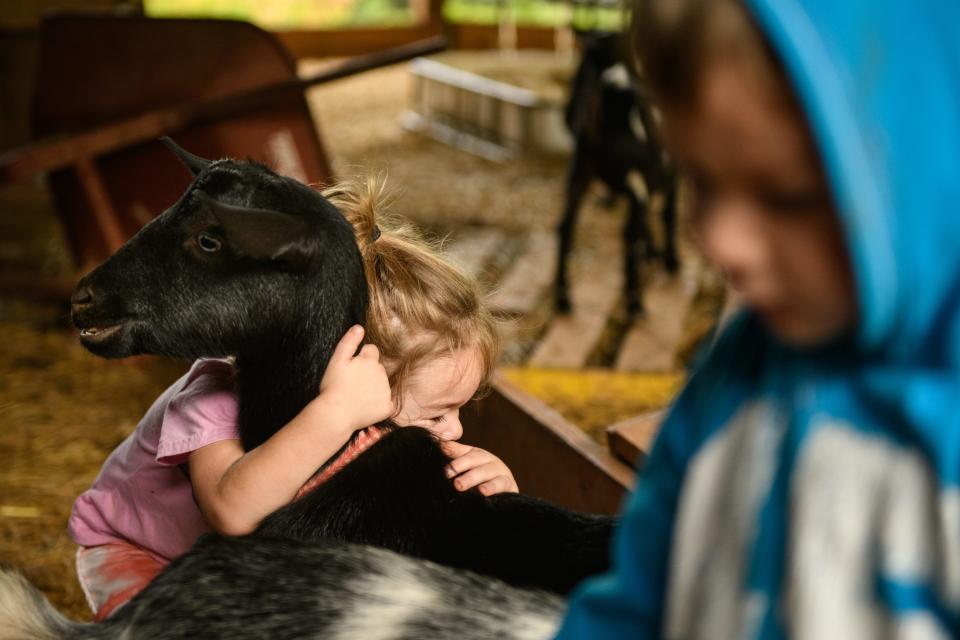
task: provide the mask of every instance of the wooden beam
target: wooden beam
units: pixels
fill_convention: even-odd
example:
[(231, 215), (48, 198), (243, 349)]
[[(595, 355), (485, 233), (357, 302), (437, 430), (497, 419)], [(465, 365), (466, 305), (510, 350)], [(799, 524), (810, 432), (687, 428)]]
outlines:
[(569, 314), (555, 316), (544, 337), (533, 353), (529, 362), (530, 366), (549, 368), (568, 368), (577, 369), (585, 366), (596, 349), (622, 294), (623, 280), (622, 255), (604, 256), (598, 254), (594, 256), (593, 262), (582, 270), (571, 272), (571, 300), (573, 308)]
[[(422, 21), (413, 26), (277, 31), (273, 32), (296, 58), (316, 57), (321, 58), (354, 56), (368, 53), (443, 34), (449, 39), (452, 48), (463, 49), (498, 49), (501, 43), (498, 25), (474, 24), (443, 24), (440, 20)], [(557, 29), (550, 27), (529, 27), (521, 26), (516, 28), (516, 49), (530, 49), (553, 50), (557, 47)], [(436, 9), (431, 9), (432, 15), (436, 16)]]
[(484, 269), (493, 259), (495, 255), (505, 241), (504, 235), (501, 230), (490, 227), (479, 227), (466, 230), (455, 237), (444, 250), (451, 260), (473, 278), (477, 278), (483, 273)]
[(76, 165), (77, 175), (94, 217), (98, 229), (109, 253), (114, 253), (124, 244), (127, 238), (115, 209), (110, 200), (105, 186), (93, 159), (83, 158)]
[(642, 464), (650, 450), (666, 414), (666, 410), (660, 410), (642, 415), (619, 422), (607, 428), (608, 444), (612, 453), (619, 459), (632, 467), (636, 467)]
[(525, 315), (532, 312), (554, 282), (557, 256), (557, 234), (547, 231), (535, 230), (528, 235), (524, 251), (505, 274), (491, 298), (490, 303), (498, 312), (514, 315)]
[(633, 487), (633, 472), (547, 405), (496, 374), (489, 394), (463, 412), (464, 442), (487, 449), (502, 459), (513, 472), (522, 492), (578, 510), (599, 513), (618, 513), (626, 493)]
[[(450, 39), (453, 47), (460, 49), (497, 49), (500, 45), (499, 25), (461, 24), (449, 24), (446, 30), (446, 34)], [(551, 27), (529, 27), (521, 26), (516, 28), (516, 39), (515, 44), (517, 49), (532, 49), (553, 50), (556, 45), (556, 29)]]
[(676, 357), (685, 324), (696, 290), (696, 280), (692, 275), (686, 274), (670, 277), (663, 273), (657, 273), (650, 284), (643, 289), (645, 313), (635, 319), (624, 340), (618, 355), (615, 366), (618, 371), (652, 372), (669, 372), (677, 369)]

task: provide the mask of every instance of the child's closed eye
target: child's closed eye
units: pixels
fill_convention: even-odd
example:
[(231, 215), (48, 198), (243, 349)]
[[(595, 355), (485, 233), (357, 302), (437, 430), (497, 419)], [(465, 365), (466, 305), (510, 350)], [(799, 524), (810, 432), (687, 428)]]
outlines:
[(445, 415), (441, 415), (430, 419), (431, 423), (441, 423), (445, 421), (446, 420), (446, 416)]
[(760, 195), (761, 200), (770, 211), (786, 215), (792, 215), (820, 209), (828, 206), (829, 198), (828, 192), (819, 186), (790, 189), (765, 188), (761, 190)]

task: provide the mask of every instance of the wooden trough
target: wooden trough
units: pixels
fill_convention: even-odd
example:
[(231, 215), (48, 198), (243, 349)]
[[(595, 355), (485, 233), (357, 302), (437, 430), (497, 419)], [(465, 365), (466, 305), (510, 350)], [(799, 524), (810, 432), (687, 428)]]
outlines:
[(539, 400), (498, 376), (489, 394), (462, 415), (465, 442), (497, 453), (513, 472), (522, 491), (579, 510), (610, 514), (618, 512), (626, 494), (632, 486), (634, 472), (625, 461), (617, 458), (587, 437), (582, 431)]

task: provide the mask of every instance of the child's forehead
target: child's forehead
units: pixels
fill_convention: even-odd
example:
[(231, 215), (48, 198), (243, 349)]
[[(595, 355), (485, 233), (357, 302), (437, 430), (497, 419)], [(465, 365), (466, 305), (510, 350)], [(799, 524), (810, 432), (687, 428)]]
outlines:
[(413, 392), (424, 402), (458, 406), (466, 403), (475, 394), (483, 374), (482, 360), (478, 348), (472, 347), (437, 355), (426, 360), (411, 372), (410, 383)]
[(666, 136), (672, 150), (682, 161), (720, 172), (745, 167), (754, 169), (767, 176), (789, 181), (793, 177), (805, 178), (812, 173), (820, 174), (818, 155), (806, 122), (790, 95), (779, 94), (745, 70), (734, 64), (715, 64), (705, 71), (695, 104), (665, 104), (663, 110)]

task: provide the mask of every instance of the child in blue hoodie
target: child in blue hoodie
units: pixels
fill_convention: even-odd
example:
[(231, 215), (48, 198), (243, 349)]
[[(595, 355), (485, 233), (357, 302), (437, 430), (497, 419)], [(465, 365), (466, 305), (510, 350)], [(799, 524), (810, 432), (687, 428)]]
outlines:
[(960, 635), (960, 3), (928, 0), (647, 0), (636, 6), (634, 35), (645, 75), (662, 109), (665, 140), (694, 183), (696, 236), (706, 256), (722, 270), (744, 303), (678, 399), (641, 473), (616, 540), (614, 570), (588, 583), (575, 595), (559, 638), (943, 638)]

